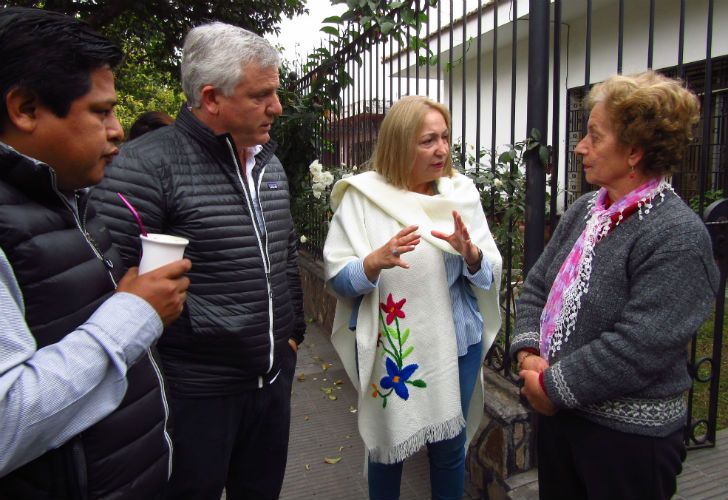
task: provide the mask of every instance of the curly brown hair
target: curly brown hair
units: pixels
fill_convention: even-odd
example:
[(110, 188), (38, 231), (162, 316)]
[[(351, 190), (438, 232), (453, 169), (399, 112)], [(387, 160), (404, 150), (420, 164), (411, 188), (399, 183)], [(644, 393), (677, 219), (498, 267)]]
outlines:
[(685, 88), (680, 80), (672, 79), (652, 71), (629, 76), (616, 75), (594, 86), (587, 96), (586, 105), (589, 111), (598, 103), (603, 103), (612, 126), (619, 140), (623, 145), (642, 148), (645, 153), (639, 166), (646, 175), (652, 176), (668, 174), (680, 164), (692, 136), (693, 130), (700, 117), (699, 101), (695, 94)]

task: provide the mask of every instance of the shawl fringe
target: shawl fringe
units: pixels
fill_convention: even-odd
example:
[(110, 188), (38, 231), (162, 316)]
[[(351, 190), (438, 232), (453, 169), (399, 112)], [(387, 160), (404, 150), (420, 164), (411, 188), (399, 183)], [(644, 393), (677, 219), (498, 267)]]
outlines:
[(379, 447), (369, 450), (369, 456), (373, 462), (388, 464), (398, 463), (415, 454), (420, 448), (428, 443), (438, 442), (454, 438), (465, 428), (466, 422), (461, 414), (444, 422), (425, 427), (421, 429), (403, 442), (391, 447)]

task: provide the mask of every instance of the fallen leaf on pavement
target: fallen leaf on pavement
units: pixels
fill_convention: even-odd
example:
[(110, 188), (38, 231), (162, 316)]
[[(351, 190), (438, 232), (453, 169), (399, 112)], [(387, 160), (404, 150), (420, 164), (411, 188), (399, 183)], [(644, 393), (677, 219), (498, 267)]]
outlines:
[(325, 463), (330, 464), (335, 464), (341, 461), (342, 457), (325, 457), (324, 460)]

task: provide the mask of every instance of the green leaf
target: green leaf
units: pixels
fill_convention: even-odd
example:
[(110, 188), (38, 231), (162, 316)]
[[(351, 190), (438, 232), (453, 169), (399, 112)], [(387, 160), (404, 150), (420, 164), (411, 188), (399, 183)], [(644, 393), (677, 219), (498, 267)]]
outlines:
[(536, 141), (540, 141), (541, 139), (541, 133), (537, 128), (533, 128), (531, 131), (531, 138), (535, 140)]
[(515, 158), (515, 152), (511, 150), (502, 153), (498, 158), (498, 162), (501, 163), (506, 163), (514, 160)]
[(395, 26), (395, 23), (391, 21), (388, 20), (383, 22), (380, 25), (380, 29), (383, 35), (387, 35)]
[(408, 338), (410, 334), (410, 330), (408, 327), (404, 332), (403, 336), (402, 334), (401, 343), (402, 345), (406, 343)]
[(393, 2), (389, 4), (389, 8), (393, 10), (401, 7), (406, 4), (404, 3), (406, 2), (402, 2), (396, 1), (398, 2)]
[(539, 149), (539, 157), (541, 161), (543, 166), (548, 166), (549, 160), (549, 155), (548, 148), (542, 145)]
[(387, 399), (388, 398), (384, 397), (381, 399), (383, 400), (382, 407), (385, 408), (386, 408), (387, 404)]
[(408, 355), (412, 353), (414, 349), (414, 346), (409, 346), (404, 352), (402, 356), (402, 359), (405, 359)]
[(339, 32), (338, 28), (331, 26), (325, 26), (320, 29), (320, 31), (337, 37), (339, 36)]
[(401, 18), (405, 23), (409, 25), (413, 25), (415, 21), (415, 19), (414, 12), (410, 10), (403, 10), (401, 13)]
[(407, 382), (416, 387), (424, 388), (428, 386), (427, 385), (424, 380), (418, 379), (417, 380), (409, 381)]
[(393, 328), (388, 326), (387, 329), (388, 336), (391, 338), (398, 338), (398, 335), (396, 329)]
[(339, 16), (331, 16), (326, 18), (321, 22), (324, 23), (331, 23), (342, 24), (343, 22), (342, 18)]

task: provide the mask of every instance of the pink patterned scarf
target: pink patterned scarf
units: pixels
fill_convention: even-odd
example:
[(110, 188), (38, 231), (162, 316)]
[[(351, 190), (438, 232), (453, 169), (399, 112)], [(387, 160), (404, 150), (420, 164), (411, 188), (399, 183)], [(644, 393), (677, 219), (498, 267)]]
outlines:
[(649, 214), (653, 199), (659, 195), (662, 202), (665, 189), (673, 189), (663, 178), (653, 178), (643, 184), (606, 208), (608, 198), (606, 189), (601, 188), (592, 199), (593, 206), (587, 215), (586, 226), (563, 263), (552, 286), (540, 319), (540, 354), (546, 361), (561, 348), (573, 330), (581, 303), (582, 294), (587, 293), (592, 266), (592, 259), (595, 245), (625, 218), (637, 210), (641, 221), (643, 214)]

